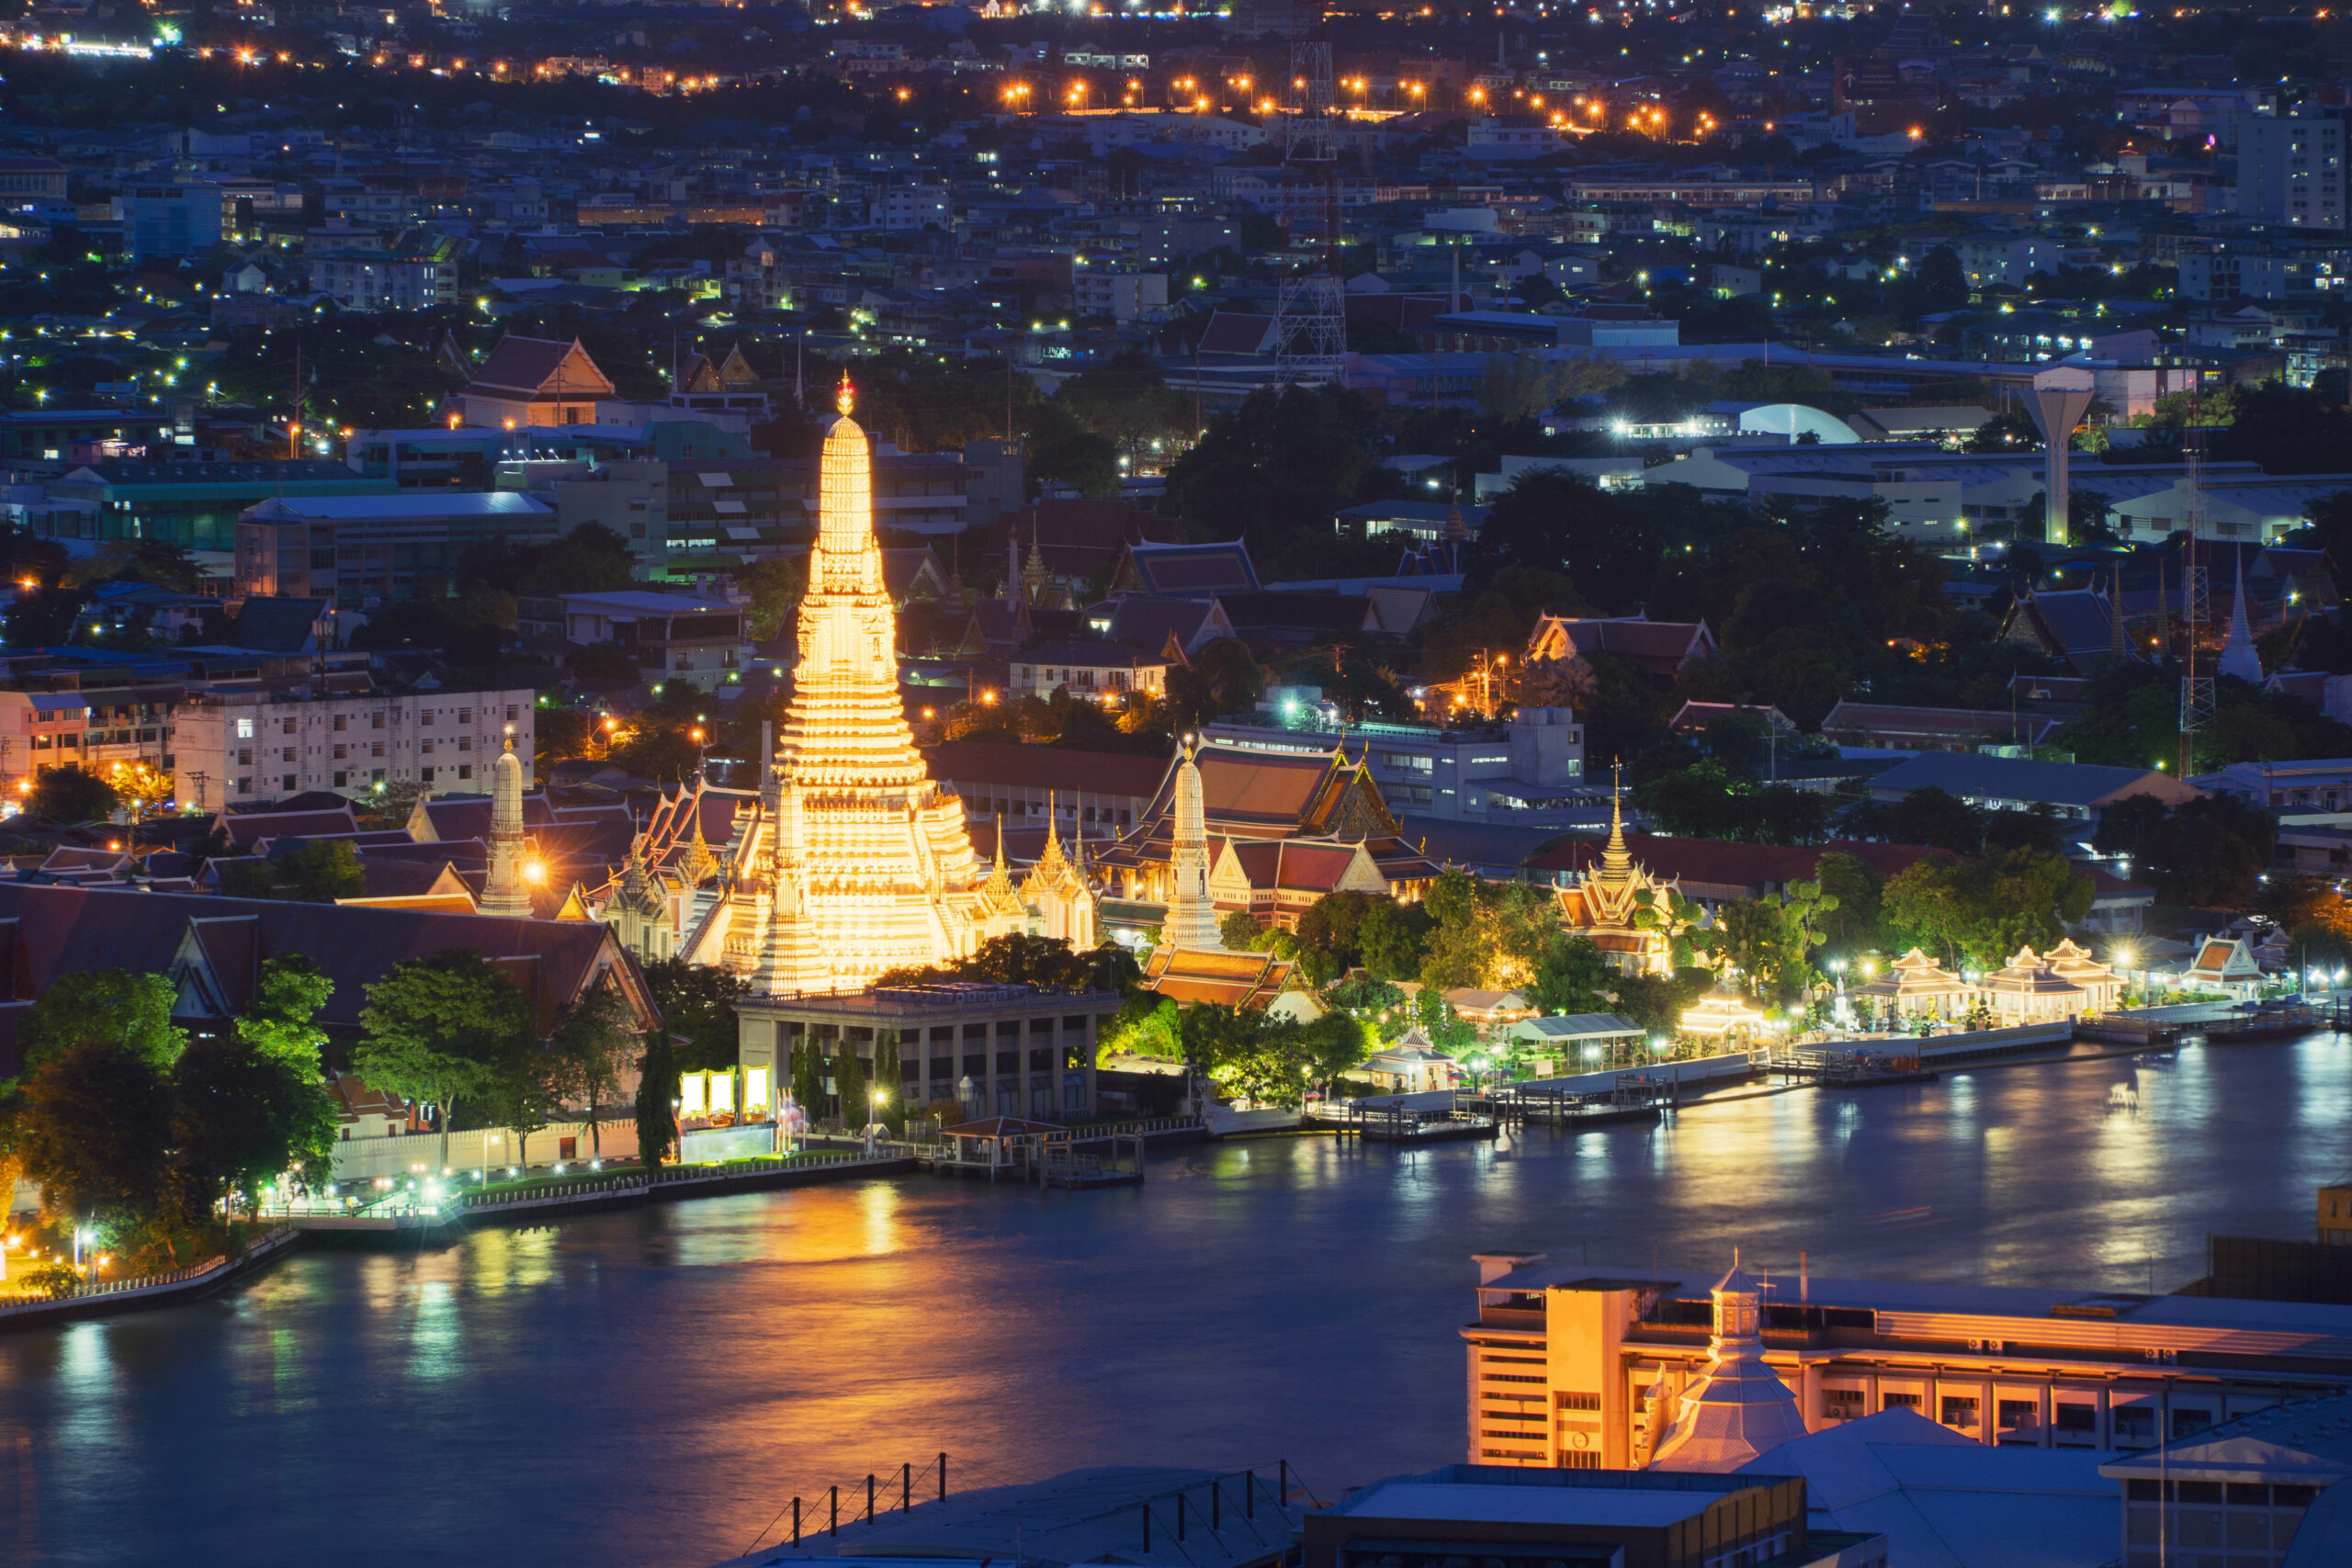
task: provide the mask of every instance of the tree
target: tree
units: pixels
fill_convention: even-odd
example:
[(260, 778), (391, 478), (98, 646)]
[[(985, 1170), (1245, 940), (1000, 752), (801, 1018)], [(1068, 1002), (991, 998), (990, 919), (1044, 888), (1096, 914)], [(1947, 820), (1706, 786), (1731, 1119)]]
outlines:
[(796, 1102), (806, 1115), (813, 1120), (821, 1112), (825, 1092), (825, 1066), (815, 1043), (803, 1035), (801, 1044), (795, 1048), (792, 1058), (792, 1090)]
[(1984, 813), (1934, 785), (1910, 791), (1899, 800), (1871, 807), (1863, 824), (1871, 829), (1869, 835), (1885, 841), (1929, 846), (1962, 855), (1975, 855), (1983, 846)]
[(1884, 879), (1866, 862), (1851, 854), (1833, 852), (1822, 853), (1815, 864), (1815, 880), (1825, 892), (1838, 900), (1834, 909), (1826, 913), (1821, 928), (1827, 939), (1824, 947), (1836, 955), (1869, 952), (1881, 945), (1880, 917)]
[(360, 1014), (363, 1034), (355, 1055), (355, 1068), (370, 1086), (435, 1108), (443, 1164), (447, 1165), (449, 1120), (458, 1100), (490, 1094), (503, 1073), (512, 1072), (525, 1044), (537, 1048), (530, 1001), (480, 953), (470, 949), (453, 949), (395, 964), (383, 979), (367, 987), (368, 1005)]
[(746, 980), (718, 965), (692, 964), (673, 958), (645, 964), (642, 970), (666, 1031), (690, 1043), (679, 1065), (685, 1070), (726, 1069), (738, 1065), (740, 1028), (736, 1004), (749, 989)]
[(902, 1129), (906, 1111), (897, 1032), (889, 1030), (878, 1031), (874, 1048), (872, 1096), (878, 1101), (876, 1116), (895, 1133)]
[(239, 1198), (252, 1210), (261, 1185), (299, 1168), (313, 1181), (332, 1171), (337, 1117), (328, 1092), (317, 1077), (236, 1036), (198, 1039), (182, 1055), (173, 1074), (173, 1184), (186, 1222), (198, 1224), (217, 1201)]
[(39, 774), (25, 802), (25, 809), (32, 816), (55, 823), (68, 824), (104, 820), (110, 816), (119, 803), (117, 792), (105, 780), (76, 766), (51, 767)]
[(866, 1069), (853, 1043), (845, 1039), (836, 1043), (831, 1061), (836, 1109), (845, 1130), (852, 1130), (865, 1123), (859, 1118), (871, 1118)]
[(1612, 987), (1617, 977), (1590, 939), (1578, 935), (1563, 935), (1552, 944), (1525, 991), (1529, 1004), (1546, 1015), (1604, 1011), (1613, 1004)]
[(2043, 951), (2064, 938), (2066, 926), (2086, 917), (2095, 891), (2089, 875), (2075, 872), (2061, 856), (2022, 846), (1987, 860), (1958, 863), (1924, 859), (1887, 880), (1883, 894), (1883, 923), (1891, 945), (1936, 949), (1950, 965), (1967, 961), (1988, 968), (2000, 965), (2021, 946)]
[(187, 1033), (171, 1021), (177, 996), (169, 977), (157, 974), (115, 969), (69, 972), (53, 980), (17, 1024), (17, 1041), (28, 1070), (75, 1044), (96, 1040), (127, 1048), (160, 1073), (167, 1072), (187, 1043)]
[(551, 1034), (548, 1047), (555, 1100), (561, 1105), (583, 1107), (589, 1122), (594, 1154), (601, 1158), (601, 1113), (619, 1099), (621, 1075), (627, 1065), (639, 1054), (641, 1043), (635, 1012), (616, 987), (607, 981), (562, 1011)]
[(2227, 795), (2218, 794), (2185, 803), (2141, 834), (2143, 862), (2165, 902), (2188, 906), (2242, 908), (2251, 902), (2274, 852), (2278, 831), (2276, 818)]
[(294, 901), (330, 904), (341, 898), (365, 896), (367, 884), (365, 870), (353, 845), (345, 840), (291, 840), (277, 847), (270, 858), (272, 875), (284, 897)]
[(1227, 951), (1245, 952), (1256, 950), (1258, 940), (1266, 932), (1256, 916), (1246, 910), (1233, 910), (1227, 913), (1219, 919), (1217, 931), (1220, 942)]
[(666, 1032), (657, 1028), (644, 1035), (644, 1052), (639, 1060), (639, 1080), (634, 1107), (640, 1161), (649, 1171), (662, 1165), (677, 1146), (678, 1135), (673, 1103), (677, 1089), (678, 1073)]
[(40, 1188), (44, 1208), (76, 1224), (142, 1216), (154, 1211), (167, 1174), (166, 1153), (171, 1135), (172, 1097), (164, 1073), (154, 1061), (118, 1041), (96, 1037), (78, 1040), (41, 1062), (24, 1083), (24, 1104), (17, 1118), (16, 1142), (27, 1179)]
[(321, 1049), (328, 1038), (314, 1020), (333, 995), (334, 985), (305, 953), (287, 953), (264, 960), (253, 998), (234, 1024), (236, 1036), (265, 1057), (314, 1080), (321, 1075)]

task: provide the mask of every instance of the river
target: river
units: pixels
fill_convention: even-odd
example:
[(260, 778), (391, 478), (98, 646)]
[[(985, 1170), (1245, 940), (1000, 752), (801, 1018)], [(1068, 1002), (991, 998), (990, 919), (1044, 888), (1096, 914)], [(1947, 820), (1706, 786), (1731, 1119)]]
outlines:
[(652, 1206), (532, 1231), (484, 1230), (437, 1254), (305, 1253), (253, 1283), (194, 1306), (0, 1337), (0, 1559), (51, 1564), (220, 1563), (246, 1568), (364, 1568), (413, 1562), (689, 1568), (743, 1551), (796, 1491), (808, 1497), (947, 1452), (954, 1484), (1035, 1478), (1088, 1462), (1293, 1463), (1317, 1493), (1462, 1457), (1462, 1348), (1479, 1248), (1721, 1267), (1737, 1244), (1750, 1267), (1865, 1276), (2170, 1289), (2200, 1273), (2208, 1231), (2309, 1235), (2314, 1188), (2351, 1165), (2352, 1039), (2324, 1036), (2292, 1043), (2186, 1049), (2162, 1064), (2114, 1058), (1967, 1071), (1929, 1086), (1775, 1095), (1690, 1108), (1667, 1128), (1546, 1134), (1409, 1153), (1281, 1137), (1163, 1152), (1144, 1188), (1077, 1194), (909, 1179)]

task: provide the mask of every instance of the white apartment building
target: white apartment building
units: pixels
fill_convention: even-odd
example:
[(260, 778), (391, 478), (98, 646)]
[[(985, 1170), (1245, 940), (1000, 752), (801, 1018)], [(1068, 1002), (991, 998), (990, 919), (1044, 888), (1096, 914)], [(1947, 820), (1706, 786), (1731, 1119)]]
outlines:
[(2337, 115), (2246, 118), (2239, 126), (2237, 209), (2241, 215), (2290, 227), (2337, 230), (2345, 229), (2346, 204), (2345, 120)]
[(929, 227), (946, 232), (951, 227), (950, 192), (944, 186), (890, 186), (881, 190), (876, 206), (881, 225), (888, 231), (920, 232)]
[(1074, 306), (1080, 316), (1107, 316), (1121, 321), (1164, 315), (1169, 300), (1169, 280), (1166, 273), (1145, 273), (1081, 268), (1073, 275)]
[(415, 784), (426, 795), (483, 792), (510, 726), (528, 789), (533, 777), (533, 689), (305, 696), (279, 692), (194, 693), (184, 698), (174, 713), (172, 744), (180, 800), (201, 810), (270, 801), (307, 791), (330, 790), (357, 799), (391, 785)]

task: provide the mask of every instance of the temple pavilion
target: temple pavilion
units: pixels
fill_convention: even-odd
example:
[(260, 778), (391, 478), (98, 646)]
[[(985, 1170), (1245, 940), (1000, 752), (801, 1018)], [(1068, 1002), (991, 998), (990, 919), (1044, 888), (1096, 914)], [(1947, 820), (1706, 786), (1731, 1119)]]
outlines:
[(1158, 792), (1125, 835), (1102, 851), (1094, 862), (1116, 897), (1134, 908), (1120, 913), (1142, 924), (1174, 897), (1180, 783), (1197, 790), (1206, 860), (1200, 868), (1217, 910), (1249, 909), (1267, 923), (1286, 924), (1321, 896), (1342, 889), (1412, 896), (1442, 870), (1407, 838), (1370, 773), (1367, 755), (1351, 761), (1342, 748), (1327, 754), (1265, 752), (1214, 737), (1181, 749)]
[(1977, 997), (1980, 989), (1961, 976), (1943, 969), (1916, 946), (1893, 963), (1888, 973), (1852, 988), (1849, 994), (1860, 1003), (1867, 1002), (1899, 1018), (1948, 1018), (1960, 1016)]
[(1676, 933), (1662, 922), (1652, 927), (1635, 921), (1645, 906), (1659, 903), (1670, 887), (1654, 879), (1645, 868), (1634, 863), (1623, 834), (1621, 792), (1612, 785), (1611, 834), (1598, 867), (1580, 870), (1577, 882), (1555, 889), (1562, 930), (1590, 940), (1610, 966), (1627, 974), (1666, 976), (1673, 973), (1672, 941)]

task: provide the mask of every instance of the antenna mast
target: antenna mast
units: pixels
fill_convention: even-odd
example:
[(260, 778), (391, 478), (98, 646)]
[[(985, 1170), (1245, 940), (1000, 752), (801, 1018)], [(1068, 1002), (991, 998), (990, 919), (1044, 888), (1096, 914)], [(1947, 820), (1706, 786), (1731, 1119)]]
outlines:
[(1339, 156), (1332, 52), (1328, 21), (1322, 21), (1291, 43), (1291, 88), (1297, 107), (1285, 118), (1285, 163), (1313, 188), (1312, 207), (1294, 198), (1284, 201), (1291, 240), (1315, 247), (1316, 254), (1279, 285), (1275, 330), (1278, 377), (1282, 384), (1339, 382), (1344, 365), (1346, 336), (1340, 249), (1342, 238), (1337, 178)]
[(2198, 423), (2198, 398), (2192, 393), (2190, 423), (2184, 443), (2187, 542), (2184, 548), (2183, 586), (2184, 654), (2180, 687), (2178, 776), (2185, 781), (2194, 773), (2197, 733), (2213, 721), (2215, 711), (2214, 677), (2199, 673), (2199, 642), (2211, 614), (2209, 578), (2198, 550), (2201, 487), (2201, 428)]

